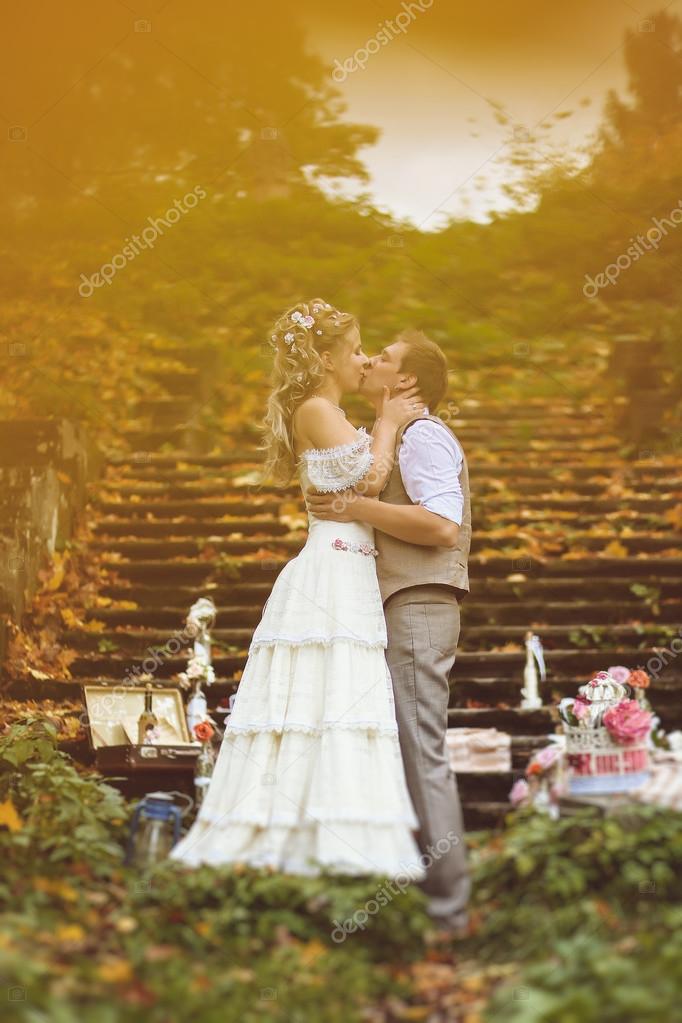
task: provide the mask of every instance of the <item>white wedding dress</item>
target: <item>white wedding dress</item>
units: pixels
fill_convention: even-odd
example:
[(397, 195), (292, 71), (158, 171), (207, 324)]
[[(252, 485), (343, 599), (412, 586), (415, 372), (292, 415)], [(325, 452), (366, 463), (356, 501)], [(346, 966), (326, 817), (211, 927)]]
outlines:
[[(337, 873), (403, 875), (419, 881), (426, 875), (412, 831), (419, 826), (407, 787), (399, 743), (391, 679), (385, 656), (387, 632), (376, 572), (373, 526), (321, 520), (309, 513), (309, 533), (302, 551), (281, 570), (252, 638), (247, 660), (207, 792), (190, 830), (171, 850), (170, 857), (190, 865), (242, 862), (254, 866), (270, 865), (287, 873), (316, 874), (322, 869)], [(297, 464), (302, 489), (311, 485), (324, 492), (340, 491), (359, 482), (372, 466), (371, 438), (362, 426), (354, 443), (304, 452)]]

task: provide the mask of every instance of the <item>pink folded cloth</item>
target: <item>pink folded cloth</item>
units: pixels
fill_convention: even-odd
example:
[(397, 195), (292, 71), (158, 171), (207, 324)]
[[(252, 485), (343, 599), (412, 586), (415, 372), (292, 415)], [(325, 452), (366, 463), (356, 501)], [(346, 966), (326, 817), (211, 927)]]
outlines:
[(493, 728), (472, 728), (463, 727), (446, 729), (446, 749), (448, 753), (451, 769), (455, 772), (484, 772), (488, 773), (499, 772), (503, 773), (511, 771), (511, 735)]
[(640, 802), (655, 804), (677, 810), (682, 810), (682, 751), (659, 750), (652, 751), (650, 774), (649, 779), (636, 789), (630, 790), (630, 797)]

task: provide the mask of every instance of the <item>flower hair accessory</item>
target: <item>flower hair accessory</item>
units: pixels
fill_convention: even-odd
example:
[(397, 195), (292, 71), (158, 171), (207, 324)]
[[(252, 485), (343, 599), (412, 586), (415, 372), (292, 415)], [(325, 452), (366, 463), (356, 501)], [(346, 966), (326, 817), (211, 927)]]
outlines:
[[(299, 309), (290, 314), (289, 319), (290, 323), (296, 327), (302, 328), (308, 331), (316, 325), (316, 319), (310, 314), (305, 315)], [(292, 353), (300, 353), (304, 358), (308, 359), (308, 353), (301, 347), (297, 348), (295, 343), (296, 339), (295, 329), (292, 325), (292, 328), (287, 330), (281, 337), (284, 342)], [(320, 313), (326, 310), (331, 310), (334, 308), (328, 303), (323, 303), (317, 302), (311, 306), (313, 313)], [(272, 334), (270, 340), (272, 347), (276, 349), (278, 345), (278, 334)], [(318, 327), (315, 331), (315, 334), (322, 336), (323, 330)], [(337, 316), (339, 314), (334, 310)]]
[(295, 311), (291, 316), (292, 321), (307, 329), (313, 326), (315, 322), (314, 318), (309, 315), (304, 316), (300, 311)]

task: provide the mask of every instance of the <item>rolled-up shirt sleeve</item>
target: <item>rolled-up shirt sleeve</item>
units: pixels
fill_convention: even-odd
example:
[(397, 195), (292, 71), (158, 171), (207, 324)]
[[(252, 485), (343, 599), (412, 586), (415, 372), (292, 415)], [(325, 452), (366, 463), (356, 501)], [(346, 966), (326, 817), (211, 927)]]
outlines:
[(440, 426), (431, 420), (425, 419), (414, 422), (404, 433), (398, 456), (400, 471), (405, 489), (411, 501), (460, 525), (462, 521), (464, 501), (460, 478), (463, 462), (462, 450), (454, 437), (447, 428)]

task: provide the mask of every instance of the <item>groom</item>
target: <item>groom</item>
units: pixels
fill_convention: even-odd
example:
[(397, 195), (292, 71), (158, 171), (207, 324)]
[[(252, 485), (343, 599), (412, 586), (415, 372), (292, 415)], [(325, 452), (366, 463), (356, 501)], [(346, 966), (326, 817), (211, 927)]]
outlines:
[(408, 788), (420, 823), (418, 843), (426, 858), (427, 877), (418, 883), (428, 898), (428, 911), (439, 929), (465, 933), (468, 922), (467, 906), (470, 888), (461, 808), (455, 775), (450, 771), (446, 745), (449, 674), (454, 663), (460, 628), (460, 602), (469, 590), (468, 567), (471, 527), (467, 461), (456, 437), (442, 419), (433, 414), (447, 392), (447, 362), (441, 349), (420, 331), (407, 330), (371, 359), (360, 390), (380, 413), (385, 385), (395, 394), (417, 383), (426, 406), (398, 430), (393, 468), (379, 499), (362, 496), (362, 484), (341, 494), (306, 493), (307, 505), (315, 516), (339, 521), (360, 521), (374, 525), (378, 576), (388, 631), (387, 660), (393, 683), (397, 723)]

